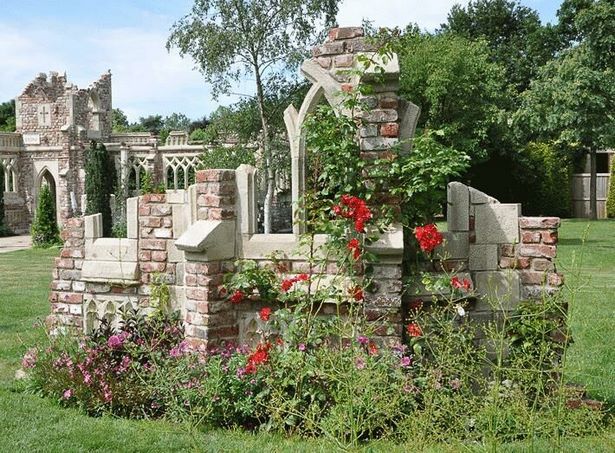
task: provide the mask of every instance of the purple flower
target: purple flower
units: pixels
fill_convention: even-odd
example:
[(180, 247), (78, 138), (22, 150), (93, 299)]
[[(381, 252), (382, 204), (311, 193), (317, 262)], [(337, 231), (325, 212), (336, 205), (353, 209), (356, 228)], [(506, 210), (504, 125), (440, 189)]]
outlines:
[(121, 348), (124, 342), (124, 338), (122, 336), (118, 335), (113, 335), (111, 336), (110, 336), (107, 342), (108, 347), (115, 349)]
[(400, 362), (400, 366), (404, 368), (411, 366), (412, 362), (412, 358), (407, 356), (405, 356), (401, 358)]
[(176, 358), (180, 357), (185, 354), (186, 351), (188, 347), (188, 343), (185, 341), (183, 341), (169, 351), (169, 355), (174, 358)]
[(355, 367), (359, 370), (360, 370), (364, 369), (366, 365), (364, 359), (359, 357), (355, 361)]
[(245, 374), (246, 374), (245, 369), (244, 367), (238, 367), (236, 371), (236, 376), (238, 379), (242, 379)]
[(306, 349), (306, 345), (304, 343), (300, 343), (298, 346), (298, 350), (302, 352), (304, 352)]
[(358, 342), (363, 345), (367, 345), (369, 342), (369, 341), (368, 337), (362, 335), (357, 338), (357, 340)]
[(68, 389), (63, 392), (63, 396), (62, 398), (66, 400), (70, 399), (73, 395), (73, 393), (72, 389)]

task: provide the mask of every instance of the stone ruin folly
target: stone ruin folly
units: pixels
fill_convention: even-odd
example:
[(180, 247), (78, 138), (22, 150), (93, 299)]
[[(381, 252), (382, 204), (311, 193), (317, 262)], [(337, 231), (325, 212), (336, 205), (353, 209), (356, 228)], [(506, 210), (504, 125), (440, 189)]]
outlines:
[[(49, 321), (56, 329), (72, 327), (89, 332), (104, 318), (117, 325), (122, 307), (148, 308), (153, 276), (159, 273), (169, 286), (174, 306), (182, 312), (186, 336), (192, 344), (213, 344), (223, 341), (251, 342), (257, 328), (258, 301), (235, 305), (228, 303), (220, 293), (223, 276), (234, 270), (234, 260), (251, 259), (265, 264), (273, 251), (281, 254), (290, 275), (305, 272), (309, 267), (304, 257), (296, 254), (301, 228), (298, 221), (290, 234), (258, 234), (254, 167), (244, 165), (235, 170), (205, 170), (196, 172), (196, 183), (186, 188), (131, 198), (127, 202), (128, 233), (126, 238), (102, 238), (101, 215), (66, 218), (63, 231), (64, 247), (56, 260), (50, 297), (52, 312)], [(445, 234), (444, 251), (448, 257), (444, 265), (471, 279), (478, 297), (468, 316), (482, 320), (493, 319), (494, 313), (486, 298), (501, 297), (503, 310), (514, 310), (521, 300), (538, 297), (545, 291), (555, 291), (563, 282), (554, 265), (559, 218), (522, 217), (519, 204), (503, 204), (479, 191), (458, 182), (448, 186), (448, 230)], [(328, 41), (314, 50), (313, 57), (302, 64), (301, 71), (313, 84), (299, 110), (290, 105), (285, 114), (292, 154), (292, 198), (296, 203), (305, 189), (305, 141), (300, 128), (306, 117), (323, 98), (333, 105), (339, 105), (339, 91), (355, 87), (359, 80), (339, 71), (357, 66), (357, 55), (375, 50), (364, 40), (362, 28), (337, 28), (330, 32)], [(375, 84), (373, 94), (365, 100), (373, 109), (364, 115), (359, 139), (361, 151), (369, 157), (377, 153), (396, 152), (398, 141), (412, 138), (419, 108), (401, 100), (397, 94), (399, 74), (397, 58), (393, 57), (384, 66), (384, 79)], [(387, 325), (377, 332), (381, 342), (398, 342), (402, 334), (406, 301), (402, 296), (403, 229), (395, 225), (369, 248), (378, 257), (372, 272), (376, 283), (365, 296), (366, 313), (370, 320), (385, 320)], [(320, 271), (334, 273), (333, 265)], [(431, 295), (424, 292), (418, 296), (429, 300)]]

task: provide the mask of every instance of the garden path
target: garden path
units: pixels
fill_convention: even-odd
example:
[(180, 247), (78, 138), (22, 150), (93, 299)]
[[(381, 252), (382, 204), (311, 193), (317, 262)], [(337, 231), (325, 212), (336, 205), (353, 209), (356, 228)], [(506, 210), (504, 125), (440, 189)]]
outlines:
[(4, 253), (19, 250), (27, 249), (32, 247), (32, 241), (30, 235), (20, 235), (18, 236), (0, 237), (0, 253)]

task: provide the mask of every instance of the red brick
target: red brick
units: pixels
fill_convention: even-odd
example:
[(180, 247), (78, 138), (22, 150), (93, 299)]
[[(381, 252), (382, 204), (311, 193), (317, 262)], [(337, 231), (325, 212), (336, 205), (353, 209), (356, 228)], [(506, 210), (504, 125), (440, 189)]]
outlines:
[(140, 249), (147, 250), (166, 250), (166, 240), (150, 239), (142, 239), (139, 243)]
[(151, 256), (152, 260), (156, 262), (163, 262), (167, 260), (167, 252), (165, 251), (152, 251)]
[(552, 228), (558, 228), (560, 224), (560, 219), (557, 217), (519, 217), (519, 224), (520, 228), (525, 229), (525, 228), (529, 229)]
[(539, 231), (522, 231), (521, 234), (521, 239), (522, 243), (527, 243), (525, 244), (534, 243), (540, 243), (541, 239), (541, 232)]
[(209, 169), (204, 170), (200, 170), (196, 172), (196, 183), (214, 182), (225, 181), (230, 181), (234, 180), (235, 176), (235, 171), (233, 170)]
[(55, 258), (55, 264), (57, 268), (66, 269), (73, 269), (74, 267), (74, 261), (73, 259), (63, 258)]
[(329, 41), (334, 41), (339, 40), (355, 38), (364, 36), (364, 31), (362, 27), (337, 27), (331, 29), (328, 34)]
[(82, 227), (83, 225), (83, 218), (78, 217), (74, 217), (66, 220), (65, 225), (67, 227), (73, 227), (73, 228), (77, 227)]
[(197, 276), (193, 274), (186, 274), (185, 277), (185, 286), (189, 286), (196, 287), (198, 283), (197, 282)]
[(532, 268), (533, 270), (545, 272), (543, 271), (549, 271), (554, 269), (554, 263), (549, 259), (539, 258), (536, 258), (532, 259)]
[(556, 231), (543, 231), (542, 234), (542, 243), (552, 245), (557, 244), (558, 240), (558, 232)]
[(142, 250), (140, 251), (139, 252), (139, 261), (151, 261), (151, 253), (153, 253), (149, 250)]
[(84, 252), (83, 248), (65, 248), (61, 250), (60, 257), (63, 258), (84, 258)]
[(207, 292), (205, 289), (199, 288), (187, 288), (186, 291), (186, 298), (194, 300), (201, 301), (207, 300)]
[(383, 109), (397, 109), (399, 105), (399, 101), (397, 97), (391, 96), (385, 96), (379, 99), (379, 107)]
[(233, 209), (217, 208), (208, 208), (208, 220), (231, 220), (235, 218), (235, 213)]
[(519, 252), (521, 256), (536, 257), (555, 258), (556, 254), (556, 247), (552, 245), (532, 244), (522, 244), (519, 248)]
[(338, 55), (334, 57), (334, 63), (336, 67), (341, 68), (348, 68), (352, 67), (354, 60), (354, 55), (350, 54), (341, 54), (343, 55)]
[(510, 244), (503, 244), (500, 249), (501, 253), (502, 256), (513, 257), (515, 256), (515, 246)]
[(172, 214), (172, 210), (170, 205), (162, 204), (164, 205), (152, 205), (150, 212), (152, 216), (168, 216)]
[(140, 205), (138, 211), (139, 216), (149, 216), (151, 211), (150, 206), (148, 206)]
[(525, 285), (541, 285), (545, 283), (546, 279), (546, 274), (542, 272), (527, 271), (520, 272), (521, 283)]
[(140, 263), (140, 267), (141, 271), (146, 272), (152, 273), (153, 272), (161, 272), (165, 270), (166, 268), (166, 263), (156, 262), (142, 262), (144, 263)]
[(161, 226), (162, 222), (162, 218), (160, 217), (142, 217), (139, 219), (139, 223), (141, 227), (147, 227), (156, 228)]
[(79, 304), (83, 302), (83, 295), (84, 294), (78, 293), (59, 292), (61, 293), (58, 293), (58, 302), (62, 302), (72, 304)]
[(166, 200), (166, 194), (146, 194), (141, 196), (141, 198), (144, 203), (164, 203)]
[(320, 58), (316, 58), (316, 60), (321, 67), (325, 69), (329, 69), (331, 66), (331, 58), (329, 57), (318, 57)]
[(548, 280), (547, 280), (549, 285), (552, 286), (558, 287), (563, 285), (564, 283), (564, 277), (562, 274), (556, 273), (549, 273), (548, 276)]
[(210, 327), (208, 331), (208, 337), (210, 340), (218, 338), (220, 339), (233, 338), (239, 335), (239, 329), (237, 325), (232, 326), (218, 327), (212, 328)]
[(220, 272), (220, 262), (199, 263), (189, 262), (185, 265), (186, 272), (196, 274), (216, 274)]
[(380, 135), (386, 137), (398, 137), (399, 133), (399, 124), (397, 123), (385, 123), (380, 126)]

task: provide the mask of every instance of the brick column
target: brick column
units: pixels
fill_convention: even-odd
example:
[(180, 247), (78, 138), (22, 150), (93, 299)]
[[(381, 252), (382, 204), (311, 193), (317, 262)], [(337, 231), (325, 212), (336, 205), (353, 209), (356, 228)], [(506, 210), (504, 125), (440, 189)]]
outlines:
[[(185, 276), (186, 298), (186, 336), (193, 346), (217, 344), (222, 341), (236, 341), (239, 333), (236, 311), (220, 291), (224, 274), (234, 270), (233, 260), (222, 260), (198, 254), (186, 254)], [(235, 203), (236, 186), (234, 170), (202, 170), (196, 172), (197, 194), (197, 219), (201, 221), (236, 220)]]
[(53, 330), (60, 326), (66, 326), (81, 329), (83, 322), (83, 294), (85, 286), (81, 279), (81, 268), (83, 263), (85, 242), (84, 235), (84, 218), (70, 218), (65, 222), (61, 237), (65, 242), (59, 258), (56, 258), (52, 273), (53, 277), (49, 299), (51, 306), (51, 314), (47, 319), (48, 326)]
[(175, 263), (168, 262), (168, 256), (169, 242), (173, 241), (173, 231), (172, 208), (166, 201), (166, 194), (149, 194), (139, 197), (138, 206), (139, 231), (138, 254), (139, 266), (141, 273), (141, 285), (139, 289), (139, 296), (140, 305), (145, 306), (149, 305), (149, 296), (151, 292), (151, 283), (154, 275), (158, 274), (162, 275), (165, 282), (170, 285), (175, 285)]

